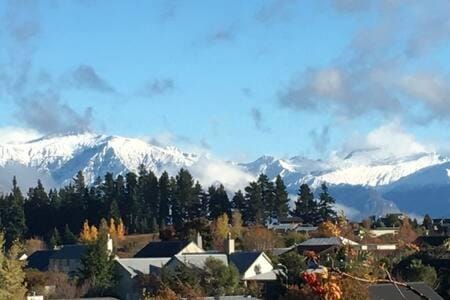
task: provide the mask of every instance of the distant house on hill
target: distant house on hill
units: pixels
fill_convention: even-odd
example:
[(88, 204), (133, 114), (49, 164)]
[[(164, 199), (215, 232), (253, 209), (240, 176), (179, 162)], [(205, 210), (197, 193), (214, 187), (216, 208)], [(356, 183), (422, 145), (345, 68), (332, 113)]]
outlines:
[(190, 241), (180, 240), (173, 240), (169, 241), (153, 241), (149, 243), (143, 248), (138, 252), (136, 253), (135, 258), (161, 258), (165, 257), (170, 258), (176, 255), (191, 253), (203, 253), (204, 251), (200, 246), (195, 243)]

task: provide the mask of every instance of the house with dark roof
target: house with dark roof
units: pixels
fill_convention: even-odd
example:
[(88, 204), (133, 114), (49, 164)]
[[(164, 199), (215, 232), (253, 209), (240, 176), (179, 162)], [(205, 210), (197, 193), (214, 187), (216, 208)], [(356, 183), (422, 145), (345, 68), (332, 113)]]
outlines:
[(61, 272), (65, 273), (72, 276), (76, 274), (81, 267), (81, 259), (87, 251), (87, 245), (64, 245), (59, 249), (54, 251), (49, 260), (49, 270)]
[[(376, 284), (369, 286), (369, 294), (370, 300), (419, 300), (424, 299), (405, 287), (401, 286), (396, 287), (395, 285), (388, 283), (384, 284)], [(418, 282), (414, 283), (407, 283), (424, 295), (429, 299), (434, 300), (444, 300), (441, 296), (436, 293), (431, 287), (422, 282)]]
[(29, 269), (35, 269), (44, 272), (49, 270), (50, 259), (51, 257), (55, 252), (54, 250), (38, 250), (33, 253), (29, 256), (27, 258), (25, 267)]
[(313, 251), (318, 254), (322, 254), (331, 252), (336, 251), (342, 246), (348, 245), (357, 247), (359, 244), (355, 242), (345, 238), (341, 237), (327, 237), (325, 238), (312, 238), (305, 241), (301, 243), (296, 245), (295, 248), (300, 254), (304, 254), (305, 251)]
[(236, 252), (228, 254), (229, 262), (235, 265), (239, 272), (241, 276), (241, 280), (246, 281), (272, 281), (277, 280), (278, 277), (277, 270), (275, 270), (269, 257), (263, 252), (250, 252), (244, 251), (242, 252)]
[(138, 252), (136, 253), (135, 258), (161, 258), (165, 257), (170, 258), (176, 255), (191, 253), (202, 253), (205, 251), (194, 242), (182, 240), (173, 240), (169, 241), (153, 241), (149, 243), (143, 248)]
[(414, 243), (420, 246), (421, 247), (425, 247), (429, 246), (436, 247), (443, 245), (446, 240), (449, 239), (450, 239), (450, 236), (438, 235), (432, 235), (428, 236), (418, 236)]

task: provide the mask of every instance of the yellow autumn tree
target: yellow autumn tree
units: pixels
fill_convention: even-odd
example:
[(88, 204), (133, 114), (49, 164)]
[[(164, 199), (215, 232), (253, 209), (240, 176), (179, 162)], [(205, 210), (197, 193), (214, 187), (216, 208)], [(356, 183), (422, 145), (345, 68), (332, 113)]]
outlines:
[(115, 223), (114, 218), (111, 218), (110, 220), (109, 229), (109, 233), (111, 237), (111, 238), (115, 239), (117, 236), (117, 229)]
[(319, 225), (318, 230), (319, 235), (323, 237), (336, 237), (340, 236), (341, 232), (341, 231), (338, 226), (329, 221), (324, 221), (326, 222), (323, 222)]
[(97, 240), (98, 235), (98, 231), (96, 227), (97, 226), (92, 225), (90, 229), (90, 239), (91, 237), (90, 241), (94, 241)]
[(224, 215), (219, 216), (213, 223), (211, 228), (212, 230), (213, 243), (216, 250), (223, 250), (224, 241), (230, 231), (229, 224), (229, 219), (227, 214), (222, 214)]
[(120, 217), (119, 222), (117, 226), (117, 232), (116, 230), (117, 235), (117, 239), (120, 240), (124, 240), (125, 232), (125, 228), (122, 220)]
[(243, 225), (242, 216), (240, 212), (236, 211), (234, 211), (232, 215), (232, 219), (231, 234), (232, 238), (236, 239), (237, 238), (241, 238), (243, 234)]
[(83, 242), (87, 242), (91, 241), (92, 237), (91, 236), (91, 231), (88, 220), (85, 220), (83, 224), (82, 230), (80, 234), (80, 241)]

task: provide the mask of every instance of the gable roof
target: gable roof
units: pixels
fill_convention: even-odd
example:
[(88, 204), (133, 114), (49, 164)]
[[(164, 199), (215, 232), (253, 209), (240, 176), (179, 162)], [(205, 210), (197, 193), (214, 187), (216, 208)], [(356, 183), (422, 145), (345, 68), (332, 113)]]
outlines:
[(263, 252), (234, 252), (229, 255), (229, 258), (230, 262), (234, 264), (241, 274), (246, 272), (248, 269), (254, 262), (259, 256), (263, 254)]
[(85, 254), (87, 250), (87, 246), (85, 245), (63, 245), (59, 250), (55, 250), (53, 254), (51, 255), (50, 259), (76, 259), (74, 260), (80, 259)]
[(48, 269), (50, 258), (55, 252), (54, 250), (38, 250), (33, 253), (27, 258), (26, 263), (26, 268), (32, 269), (36, 269), (40, 271), (48, 271)]
[(169, 258), (177, 254), (187, 246), (191, 242), (184, 240), (174, 240), (170, 241), (153, 241), (149, 243), (143, 248), (138, 252), (136, 253), (135, 258), (150, 258), (167, 257)]
[[(403, 299), (399, 293), (396, 287), (392, 284), (377, 284), (369, 286), (369, 294), (371, 300), (390, 300)], [(443, 298), (436, 293), (431, 287), (422, 282), (418, 282), (414, 283), (407, 283), (432, 300), (443, 300)], [(407, 300), (421, 300), (422, 298), (412, 292), (405, 287), (399, 286), (399, 288), (404, 295)]]
[(190, 254), (185, 254), (177, 255), (172, 258), (168, 264), (174, 263), (174, 260), (184, 264), (189, 267), (196, 267), (202, 269), (205, 267), (205, 264), (208, 259), (212, 258), (223, 262), (225, 266), (228, 266), (228, 261), (227, 256), (226, 254), (212, 253), (194, 253)]
[(119, 258), (115, 261), (120, 265), (133, 277), (140, 274), (150, 274), (152, 268), (162, 268), (171, 258)]

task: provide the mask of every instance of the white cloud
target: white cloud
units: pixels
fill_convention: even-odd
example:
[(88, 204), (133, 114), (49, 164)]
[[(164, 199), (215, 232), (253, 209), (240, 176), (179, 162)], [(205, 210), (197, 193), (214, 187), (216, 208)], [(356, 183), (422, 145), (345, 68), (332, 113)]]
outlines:
[(253, 176), (243, 171), (238, 167), (226, 162), (217, 159), (210, 158), (206, 159), (201, 159), (198, 163), (191, 167), (192, 175), (199, 180), (204, 186), (208, 186), (217, 182), (222, 183), (228, 190), (237, 191), (238, 189), (242, 189), (251, 181), (255, 179)]
[(37, 131), (33, 129), (28, 128), (10, 127), (2, 127), (4, 128), (0, 128), (0, 144), (4, 144), (19, 143), (30, 141), (38, 138), (42, 135)]

